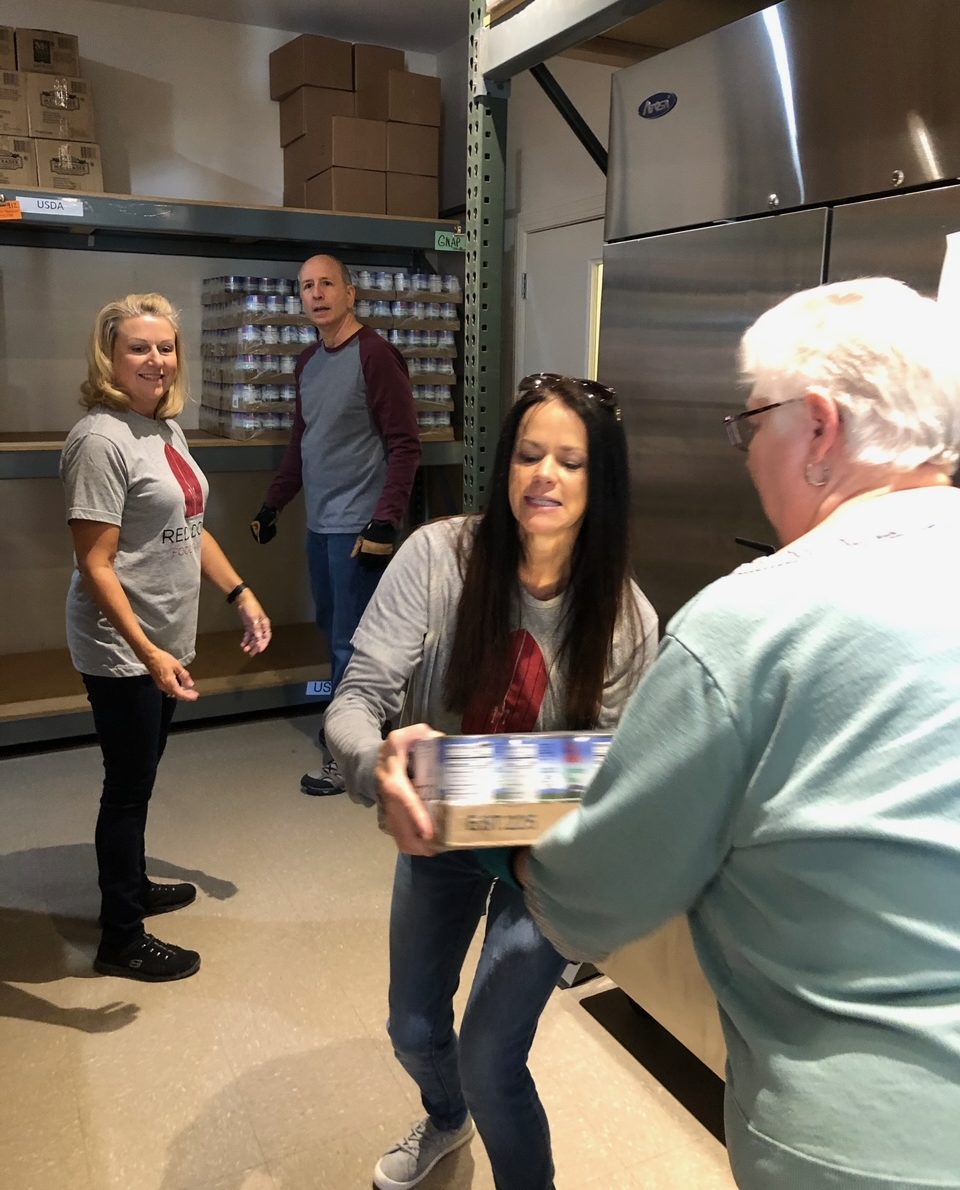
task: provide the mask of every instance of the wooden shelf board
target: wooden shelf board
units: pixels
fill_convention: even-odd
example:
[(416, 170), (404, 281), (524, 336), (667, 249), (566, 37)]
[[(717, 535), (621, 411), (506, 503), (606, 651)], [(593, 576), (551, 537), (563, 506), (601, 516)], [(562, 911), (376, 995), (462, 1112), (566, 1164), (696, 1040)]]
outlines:
[[(322, 635), (313, 624), (277, 625), (270, 648), (258, 657), (248, 658), (239, 649), (240, 633), (236, 630), (202, 634), (197, 641), (197, 658), (188, 666), (202, 694), (230, 693), (329, 678), (329, 664)], [(0, 722), (24, 718), (70, 713), (87, 709), (87, 702), (80, 677), (73, 668), (66, 648), (4, 655), (0, 680)]]

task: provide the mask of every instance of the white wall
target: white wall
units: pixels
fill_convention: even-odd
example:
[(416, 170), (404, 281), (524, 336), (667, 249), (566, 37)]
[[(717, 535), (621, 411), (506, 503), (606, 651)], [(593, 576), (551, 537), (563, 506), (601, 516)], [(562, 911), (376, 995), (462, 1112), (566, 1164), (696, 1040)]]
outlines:
[[(91, 82), (104, 164), (104, 186), (109, 192), (254, 205), (282, 204), (282, 155), (279, 143), (277, 104), (269, 99), (268, 60), (270, 52), (295, 36), (292, 32), (162, 13), (90, 0), (3, 0), (0, 17), (3, 24), (54, 29), (79, 35), (82, 74)], [(435, 56), (409, 52), (406, 67), (418, 73), (437, 74)]]

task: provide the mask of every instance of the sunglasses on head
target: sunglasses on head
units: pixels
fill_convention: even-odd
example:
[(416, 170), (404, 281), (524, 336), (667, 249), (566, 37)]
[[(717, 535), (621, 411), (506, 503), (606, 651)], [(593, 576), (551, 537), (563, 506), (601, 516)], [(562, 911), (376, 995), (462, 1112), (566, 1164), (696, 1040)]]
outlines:
[(595, 380), (573, 377), (547, 372), (541, 372), (525, 376), (519, 383), (518, 394), (533, 392), (542, 387), (548, 389), (559, 382), (574, 386), (585, 398), (595, 401), (598, 406), (613, 413), (616, 420), (621, 422), (621, 412), (616, 396), (615, 390)]

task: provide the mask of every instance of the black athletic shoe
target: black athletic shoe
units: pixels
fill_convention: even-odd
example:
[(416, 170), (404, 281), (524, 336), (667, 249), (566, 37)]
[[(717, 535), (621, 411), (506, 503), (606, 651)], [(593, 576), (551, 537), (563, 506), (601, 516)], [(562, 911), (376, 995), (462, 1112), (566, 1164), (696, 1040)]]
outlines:
[(345, 785), (343, 777), (339, 771), (336, 761), (331, 759), (329, 763), (325, 764), (319, 772), (308, 772), (301, 777), (301, 792), (313, 796), (330, 796), (345, 792)]
[(155, 883), (149, 880), (144, 901), (144, 917), (174, 911), (192, 903), (196, 899), (197, 891), (196, 886), (190, 883), (169, 884)]
[(153, 982), (179, 980), (193, 975), (200, 968), (200, 955), (196, 952), (165, 943), (146, 933), (125, 947), (112, 949), (101, 944), (94, 962), (94, 969), (101, 973)]

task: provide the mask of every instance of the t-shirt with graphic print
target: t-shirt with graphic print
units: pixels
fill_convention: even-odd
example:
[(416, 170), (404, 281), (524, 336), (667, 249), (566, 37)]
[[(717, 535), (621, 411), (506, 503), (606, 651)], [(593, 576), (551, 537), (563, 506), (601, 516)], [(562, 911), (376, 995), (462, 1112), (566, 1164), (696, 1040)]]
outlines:
[[(114, 569), (133, 610), (149, 640), (187, 665), (195, 655), (203, 519), (208, 490), (207, 480), (192, 459), (181, 427), (171, 420), (152, 420), (137, 413), (98, 406), (81, 419), (69, 434), (61, 456), (60, 473), (65, 489), (68, 520), (86, 520), (119, 526), (120, 534)], [(148, 672), (88, 592), (75, 564), (66, 605), (68, 647), (76, 670), (95, 676), (128, 677)]]
[[(568, 727), (565, 715), (566, 680), (558, 656), (562, 642), (567, 594), (540, 601), (521, 588), (514, 616), (512, 639), (513, 668), (507, 692), (496, 708), (474, 704), (463, 714), (446, 708), (443, 685), (450, 656), (463, 581), (457, 547), (461, 533), (477, 523), (476, 518), (457, 517), (422, 526), (408, 538), (386, 571), (352, 639), (354, 653), (323, 721), (326, 741), (345, 776), (347, 791), (358, 802), (372, 804), (376, 796), (376, 767), (384, 721), (402, 725), (424, 721), (446, 734), (563, 730)], [(613, 730), (642, 673), (657, 653), (657, 615), (635, 583), (629, 586), (635, 617), (621, 616), (615, 628), (603, 684), (597, 730)]]

